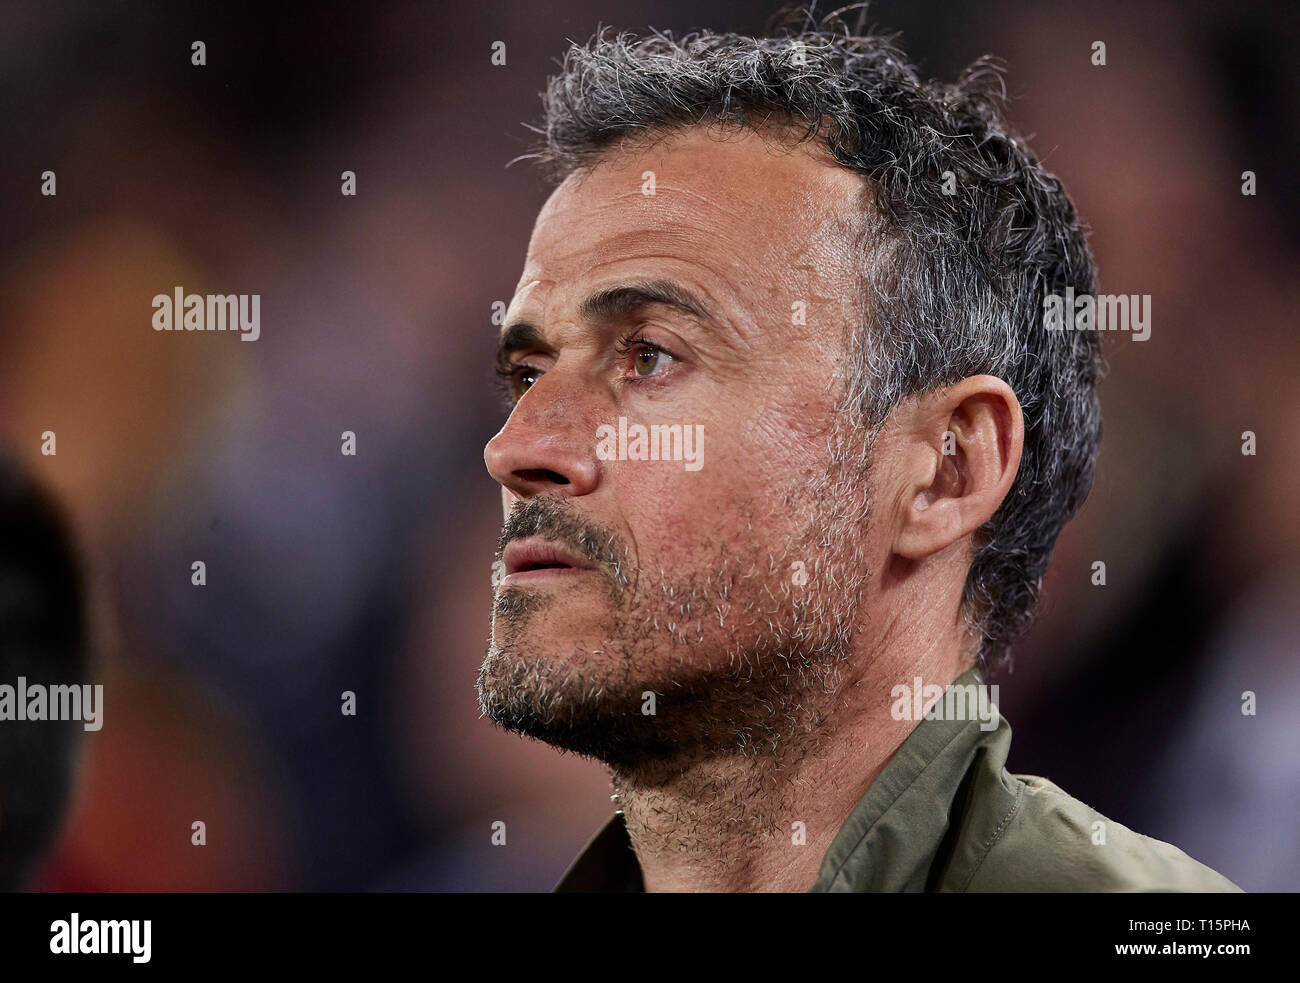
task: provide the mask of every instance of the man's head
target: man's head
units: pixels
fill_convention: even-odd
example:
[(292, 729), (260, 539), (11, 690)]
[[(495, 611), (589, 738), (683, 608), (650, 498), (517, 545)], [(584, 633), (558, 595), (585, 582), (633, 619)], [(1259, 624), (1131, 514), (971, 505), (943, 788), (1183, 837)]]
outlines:
[[(1028, 622), (1056, 535), (1089, 490), (1100, 426), (1094, 387), (1100, 364), (1095, 335), (1044, 330), (1043, 296), (1093, 290), (1091, 260), (1068, 197), (1000, 122), (978, 69), (953, 88), (922, 82), (888, 39), (852, 35), (833, 21), (818, 30), (762, 39), (705, 33), (680, 40), (600, 36), (570, 51), (547, 93), (542, 158), (560, 183), (538, 218), (519, 285), (502, 326), (502, 369), (517, 403), (485, 457), (505, 493), (504, 579), (498, 586), (491, 647), (479, 679), (482, 706), (500, 724), (619, 765), (720, 747), (748, 753), (812, 731), (836, 706), (836, 695), (893, 644), (919, 632), (992, 665)], [(638, 460), (637, 428), (671, 427), (704, 440), (696, 471), (661, 446), (658, 460)]]

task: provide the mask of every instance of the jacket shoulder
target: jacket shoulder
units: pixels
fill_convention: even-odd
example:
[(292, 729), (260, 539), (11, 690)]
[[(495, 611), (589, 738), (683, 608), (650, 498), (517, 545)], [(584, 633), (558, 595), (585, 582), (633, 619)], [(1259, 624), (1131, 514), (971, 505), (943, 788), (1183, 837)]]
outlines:
[(1015, 807), (1002, 824), (1001, 831), (974, 871), (965, 890), (996, 892), (1240, 892), (1240, 887), (1172, 845), (1138, 833), (1096, 812), (1045, 778), (1005, 773), (1002, 780), (1015, 790)]

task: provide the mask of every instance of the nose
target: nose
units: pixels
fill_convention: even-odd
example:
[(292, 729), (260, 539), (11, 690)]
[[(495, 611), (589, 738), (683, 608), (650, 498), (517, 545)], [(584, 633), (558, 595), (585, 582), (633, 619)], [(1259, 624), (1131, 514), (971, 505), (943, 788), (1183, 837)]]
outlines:
[(484, 462), (493, 478), (517, 498), (526, 499), (545, 494), (573, 497), (589, 494), (599, 482), (599, 462), (596, 456), (595, 426), (588, 427), (589, 415), (581, 397), (555, 369), (546, 373), (532, 385), (515, 406), (504, 426), (485, 446)]

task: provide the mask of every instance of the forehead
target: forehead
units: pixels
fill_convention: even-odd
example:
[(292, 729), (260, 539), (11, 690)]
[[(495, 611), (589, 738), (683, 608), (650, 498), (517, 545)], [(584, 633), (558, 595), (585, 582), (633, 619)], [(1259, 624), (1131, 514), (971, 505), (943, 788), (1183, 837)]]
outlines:
[(753, 287), (801, 292), (811, 279), (840, 277), (853, 268), (849, 221), (861, 207), (863, 178), (838, 165), (812, 142), (797, 147), (748, 130), (722, 133), (695, 128), (664, 136), (628, 141), (611, 148), (591, 170), (572, 174), (552, 194), (536, 220), (518, 293), (539, 296), (622, 263), (688, 267), (718, 289)]

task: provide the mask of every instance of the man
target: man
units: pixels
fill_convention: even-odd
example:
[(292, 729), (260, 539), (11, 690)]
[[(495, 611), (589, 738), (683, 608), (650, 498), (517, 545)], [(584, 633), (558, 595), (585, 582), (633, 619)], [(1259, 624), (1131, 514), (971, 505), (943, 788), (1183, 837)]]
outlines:
[(1089, 491), (1100, 434), (1096, 333), (1047, 329), (1045, 297), (1093, 292), (1092, 262), (1070, 199), (996, 114), (996, 75), (979, 67), (953, 88), (923, 82), (888, 38), (855, 35), (835, 19), (765, 39), (703, 33), (680, 40), (603, 35), (570, 50), (546, 94), (541, 157), (559, 183), (537, 219), (522, 275), (501, 329), (499, 363), (514, 408), (484, 455), (505, 504), (491, 642), (479, 679), (480, 707), (500, 726), (606, 763), (621, 808), (569, 870), (557, 890), (778, 891), (1237, 890), (1229, 881), (1178, 851), (1106, 819), (1043, 779), (1005, 772), (1011, 729), (988, 704), (982, 683), (1029, 621), (1056, 536)]

